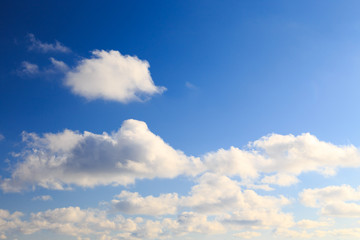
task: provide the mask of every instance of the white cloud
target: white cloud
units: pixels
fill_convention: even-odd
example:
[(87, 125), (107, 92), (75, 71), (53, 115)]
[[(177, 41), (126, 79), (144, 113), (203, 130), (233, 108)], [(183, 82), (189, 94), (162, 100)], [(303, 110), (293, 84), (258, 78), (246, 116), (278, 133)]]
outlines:
[(42, 196), (37, 196), (32, 199), (32, 200), (36, 200), (47, 201), (52, 200), (52, 197), (49, 195), (40, 195)]
[(57, 41), (54, 42), (56, 43), (44, 43), (37, 39), (36, 38), (32, 33), (28, 34), (28, 38), (31, 44), (28, 48), (30, 50), (34, 50), (46, 53), (51, 52), (55, 52), (68, 53), (72, 51), (67, 47), (65, 46), (61, 43)]
[(185, 81), (185, 85), (188, 89), (195, 90), (198, 88), (193, 84), (187, 81), (186, 83)]
[(233, 234), (234, 237), (237, 237), (246, 239), (250, 239), (252, 238), (261, 236), (261, 233), (257, 232), (247, 231), (243, 232)]
[(326, 142), (320, 141), (313, 135), (307, 133), (297, 136), (272, 134), (253, 142), (249, 143), (247, 149), (243, 150), (232, 146), (229, 150), (220, 149), (216, 152), (212, 152), (204, 155), (204, 164), (208, 167), (209, 171), (230, 176), (239, 176), (246, 179), (255, 179), (261, 174), (271, 174), (270, 176), (266, 176), (262, 179), (262, 183), (275, 184), (283, 186), (287, 186), (298, 182), (297, 176), (305, 172), (315, 171), (327, 176), (336, 174), (337, 168), (344, 167), (360, 167), (360, 153), (358, 149), (352, 145), (346, 146), (337, 146)]
[(27, 75), (31, 75), (38, 74), (39, 73), (39, 69), (38, 65), (30, 63), (31, 62), (23, 61), (21, 65), (21, 68), (18, 73), (20, 74), (18, 75), (23, 75), (23, 74)]
[(3, 134), (0, 134), (0, 141), (4, 140), (5, 138)]
[(54, 69), (49, 69), (53, 71), (67, 72), (69, 69), (68, 65), (62, 61), (57, 60), (52, 57), (51, 56), (50, 60), (52, 64), (53, 68)]
[(23, 138), (28, 147), (20, 154), (22, 159), (15, 167), (10, 178), (4, 179), (1, 183), (1, 188), (5, 191), (19, 191), (30, 186), (39, 186), (52, 189), (65, 189), (73, 184), (85, 187), (92, 187), (98, 185), (126, 185), (132, 183), (137, 179), (172, 178), (182, 174), (193, 175), (202, 171), (202, 164), (198, 158), (188, 157), (182, 152), (174, 149), (149, 130), (144, 122), (133, 120), (126, 120), (118, 131), (110, 135), (106, 133), (98, 134), (87, 132), (82, 134), (68, 130), (55, 134), (46, 134), (42, 137), (30, 133), (24, 133)]
[(329, 221), (317, 221), (306, 219), (304, 219), (297, 222), (297, 226), (300, 228), (304, 228), (308, 229), (313, 228), (326, 227), (330, 226), (334, 224), (334, 222), (327, 220)]
[(316, 207), (321, 209), (321, 214), (330, 216), (341, 217), (360, 217), (360, 204), (355, 202), (360, 202), (360, 189), (355, 189), (350, 186), (346, 185), (340, 186), (329, 186), (324, 188), (308, 189), (303, 190), (299, 195), (300, 197), (300, 201), (306, 206), (312, 207)]
[(149, 71), (149, 62), (127, 55), (123, 55), (119, 52), (114, 50), (109, 51), (101, 50), (94, 50), (92, 58), (82, 60), (77, 66), (66, 74), (65, 79), (65, 85), (71, 88), (72, 92), (90, 100), (99, 99), (111, 100), (126, 103), (133, 101), (142, 101), (155, 94), (161, 94), (167, 88), (155, 86)]
[(299, 182), (298, 178), (292, 175), (284, 174), (274, 174), (276, 175), (266, 176), (260, 181), (263, 183), (268, 184), (272, 184), (282, 186), (289, 186), (295, 184)]
[(138, 193), (132, 193), (127, 191), (123, 191), (118, 195), (117, 195), (115, 199), (111, 202), (114, 209), (123, 213), (129, 214), (133, 214), (152, 215), (152, 216), (170, 214), (176, 214), (177, 210), (178, 201), (179, 201), (177, 193), (171, 194), (162, 194), (158, 197), (149, 196), (145, 197), (140, 196)]

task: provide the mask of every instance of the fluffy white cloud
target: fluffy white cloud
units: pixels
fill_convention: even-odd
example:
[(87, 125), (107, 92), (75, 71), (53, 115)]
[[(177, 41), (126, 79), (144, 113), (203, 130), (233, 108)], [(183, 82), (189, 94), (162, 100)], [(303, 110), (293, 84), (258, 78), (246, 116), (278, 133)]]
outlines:
[(352, 145), (346, 146), (338, 146), (325, 142), (319, 140), (313, 135), (307, 133), (297, 136), (272, 134), (253, 142), (249, 143), (247, 149), (243, 150), (233, 147), (228, 150), (221, 149), (216, 152), (209, 153), (204, 156), (204, 162), (210, 171), (229, 176), (237, 175), (243, 178), (255, 178), (262, 174), (273, 174), (270, 176), (266, 176), (262, 179), (262, 183), (275, 184), (283, 186), (287, 186), (298, 182), (297, 176), (302, 173), (311, 171), (315, 171), (325, 175), (334, 175), (339, 167), (360, 167), (360, 153), (358, 149)]
[(77, 94), (91, 100), (101, 98), (101, 99), (117, 101), (124, 103), (127, 103), (133, 101), (141, 101), (155, 94), (161, 94), (167, 88), (155, 86), (149, 71), (149, 63), (132, 56), (124, 55), (117, 51), (113, 50), (109, 51), (101, 50), (94, 50), (92, 58), (82, 60), (77, 66), (66, 74), (65, 79), (66, 86), (70, 87), (73, 93)]
[(82, 134), (68, 130), (55, 134), (45, 134), (42, 138), (35, 134), (24, 133), (23, 138), (28, 147), (19, 155), (22, 159), (15, 167), (10, 178), (2, 179), (1, 188), (5, 191), (19, 191), (31, 185), (54, 189), (63, 189), (68, 187), (72, 184), (85, 187), (90, 187), (98, 185), (126, 185), (132, 183), (137, 179), (168, 178), (173, 178), (181, 174), (192, 175), (199, 173), (202, 169), (202, 163), (198, 158), (188, 157), (182, 152), (174, 149), (150, 131), (145, 123), (137, 120), (126, 120), (118, 131), (110, 135), (106, 133), (98, 134), (87, 132)]
[(65, 46), (61, 43), (57, 41), (54, 42), (56, 43), (44, 43), (37, 39), (36, 38), (32, 33), (28, 34), (28, 38), (31, 44), (28, 48), (30, 50), (34, 50), (46, 53), (51, 52), (55, 52), (68, 53), (72, 51), (67, 47)]
[(260, 181), (263, 183), (268, 184), (272, 184), (282, 186), (289, 186), (299, 182), (298, 178), (292, 175), (284, 174), (274, 174), (276, 175), (266, 176)]
[(112, 200), (112, 206), (117, 210), (123, 213), (130, 214), (135, 214), (150, 215), (157, 216), (155, 215), (175, 214), (177, 211), (177, 206), (179, 202), (178, 196), (176, 193), (172, 194), (162, 194), (158, 197), (149, 196), (145, 197), (140, 196), (138, 193), (132, 193), (127, 191), (123, 191), (118, 195), (117, 194), (116, 199)]
[(355, 202), (360, 202), (360, 189), (355, 189), (350, 186), (346, 185), (340, 186), (329, 186), (324, 188), (308, 189), (303, 190), (299, 195), (302, 203), (307, 206), (321, 208), (321, 214), (326, 215), (338, 217), (360, 217), (360, 204)]
[(224, 233), (225, 229), (223, 225), (215, 220), (209, 221), (206, 215), (190, 212), (182, 212), (176, 219), (166, 218), (159, 221), (150, 220), (146, 220), (142, 218), (125, 218), (120, 215), (110, 217), (107, 212), (95, 209), (81, 209), (78, 207), (68, 207), (64, 208), (59, 208), (48, 210), (42, 212), (32, 213), (29, 219), (25, 221), (21, 219), (24, 214), (17, 212), (10, 214), (8, 211), (0, 209), (0, 236), (12, 235), (14, 233), (28, 235), (45, 230), (58, 234), (72, 236), (78, 239), (152, 239), (170, 238), (173, 236), (182, 236), (190, 233), (213, 234)]

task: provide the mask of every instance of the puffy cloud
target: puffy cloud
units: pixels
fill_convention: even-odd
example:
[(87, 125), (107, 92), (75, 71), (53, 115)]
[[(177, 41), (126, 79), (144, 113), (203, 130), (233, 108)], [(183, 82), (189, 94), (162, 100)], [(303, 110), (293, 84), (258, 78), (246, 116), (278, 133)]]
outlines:
[(57, 41), (54, 42), (56, 43), (44, 43), (37, 39), (36, 38), (32, 33), (28, 34), (28, 38), (31, 44), (28, 48), (30, 50), (34, 50), (39, 51), (45, 53), (51, 52), (55, 52), (68, 53), (72, 51), (67, 47), (65, 46), (61, 43)]
[[(181, 205), (192, 208), (198, 212), (210, 214), (222, 214), (227, 212), (240, 211), (247, 211), (251, 212), (265, 210), (263, 211), (272, 210), (279, 210), (281, 206), (289, 204), (289, 200), (282, 196), (280, 198), (269, 196), (264, 196), (258, 195), (254, 190), (241, 190), (238, 182), (225, 176), (221, 176), (211, 173), (206, 173), (199, 178), (197, 185), (193, 186), (189, 196), (183, 197), (181, 199)], [(262, 220), (253, 218), (249, 220)]]
[(261, 236), (261, 233), (257, 232), (247, 231), (243, 232), (233, 234), (234, 237), (237, 237), (246, 239), (250, 239), (252, 238)]
[(49, 195), (40, 195), (42, 196), (37, 196), (32, 199), (32, 200), (36, 200), (47, 201), (52, 200), (52, 197)]
[(132, 193), (127, 191), (123, 191), (118, 195), (117, 194), (116, 199), (112, 200), (112, 206), (117, 210), (123, 213), (130, 214), (135, 214), (150, 215), (157, 216), (155, 215), (175, 214), (177, 211), (177, 207), (179, 199), (177, 193), (171, 194), (162, 194), (158, 197), (148, 196), (144, 198), (137, 193)]
[(303, 190), (299, 195), (301, 201), (305, 206), (321, 208), (321, 214), (326, 215), (338, 217), (360, 217), (360, 204), (353, 202), (356, 201), (360, 201), (360, 189), (355, 189), (348, 185), (344, 185), (340, 186), (329, 186), (324, 188), (308, 189)]
[(209, 171), (230, 176), (236, 175), (246, 179), (255, 179), (261, 174), (273, 174), (270, 176), (266, 176), (262, 179), (262, 183), (275, 184), (283, 186), (287, 186), (298, 182), (297, 176), (305, 172), (313, 171), (318, 172), (324, 175), (334, 175), (339, 167), (360, 167), (360, 153), (358, 149), (352, 145), (346, 146), (338, 146), (318, 140), (314, 135), (308, 133), (297, 136), (272, 134), (253, 142), (249, 143), (247, 149), (242, 150), (238, 148), (232, 147), (228, 150), (221, 149), (216, 152), (205, 154), (203, 158), (206, 166), (208, 167)]
[(181, 174), (194, 175), (202, 171), (202, 163), (198, 158), (188, 157), (182, 152), (174, 149), (150, 131), (145, 123), (137, 120), (126, 120), (118, 131), (110, 135), (106, 133), (98, 134), (87, 132), (82, 134), (68, 130), (55, 134), (50, 133), (40, 137), (35, 134), (24, 133), (23, 138), (27, 146), (20, 155), (22, 159), (15, 167), (10, 178), (4, 179), (1, 183), (1, 188), (5, 191), (20, 191), (30, 185), (53, 189), (66, 189), (72, 184), (85, 187), (92, 187), (98, 185), (126, 185), (132, 183), (137, 179), (168, 178), (173, 178)]
[(254, 178), (258, 177), (258, 170), (255, 164), (263, 156), (250, 152), (244, 151), (234, 147), (232, 147), (228, 150), (221, 149), (216, 152), (212, 152), (204, 155), (203, 159), (206, 166), (208, 167), (209, 171), (215, 172), (219, 174), (222, 174), (230, 176), (237, 175), (241, 176), (243, 178)]
[(123, 55), (119, 52), (114, 50), (109, 51), (101, 50), (94, 50), (92, 58), (82, 60), (77, 66), (66, 74), (65, 79), (65, 85), (71, 88), (72, 92), (91, 100), (96, 99), (101, 99), (117, 101), (124, 103), (127, 103), (133, 101), (141, 101), (155, 94), (161, 94), (167, 88), (155, 86), (149, 71), (149, 62), (127, 55)]

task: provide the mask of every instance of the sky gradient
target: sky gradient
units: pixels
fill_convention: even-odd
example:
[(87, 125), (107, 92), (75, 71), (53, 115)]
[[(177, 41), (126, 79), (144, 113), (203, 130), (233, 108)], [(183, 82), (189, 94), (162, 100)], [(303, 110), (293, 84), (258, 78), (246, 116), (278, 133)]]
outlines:
[(71, 240), (174, 239), (204, 240), (221, 239), (360, 239), (360, 188), (358, 178), (360, 171), (360, 114), (356, 107), (360, 101), (360, 22), (358, 1), (108, 1), (43, 1), (1, 1), (0, 9), (0, 239), (67, 239)]

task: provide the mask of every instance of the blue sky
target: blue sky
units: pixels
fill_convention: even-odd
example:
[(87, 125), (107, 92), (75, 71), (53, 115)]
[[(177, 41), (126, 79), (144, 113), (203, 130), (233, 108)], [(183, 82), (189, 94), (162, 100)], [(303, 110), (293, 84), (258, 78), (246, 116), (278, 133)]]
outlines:
[(357, 1), (109, 1), (3, 1), (0, 6), (0, 173), (0, 239), (202, 239), (358, 239), (360, 235), (360, 190), (357, 179), (360, 163), (359, 113), (357, 109), (360, 72), (360, 20)]

